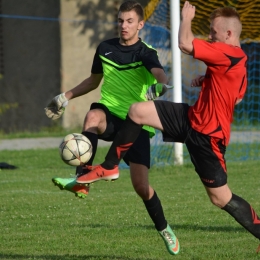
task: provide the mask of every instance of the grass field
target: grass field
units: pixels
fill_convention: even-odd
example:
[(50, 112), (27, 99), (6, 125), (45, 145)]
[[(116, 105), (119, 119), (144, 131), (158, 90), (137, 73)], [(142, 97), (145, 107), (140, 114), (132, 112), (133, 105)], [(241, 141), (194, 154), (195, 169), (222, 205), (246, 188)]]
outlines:
[[(133, 190), (130, 181), (128, 170), (122, 170), (119, 180), (113, 183), (109, 182), (98, 182), (93, 185), (87, 199), (82, 200), (75, 197), (72, 193), (61, 191), (51, 183), (52, 176), (68, 177), (74, 174), (74, 168), (66, 165), (60, 160), (57, 149), (49, 150), (0, 151), (0, 161), (16, 165), (18, 170), (0, 170), (1, 178), (0, 200), (1, 198), (0, 215), (1, 230), (0, 237), (0, 260), (18, 259), (55, 260), (158, 260), (176, 259), (191, 260), (227, 259), (238, 260), (260, 259), (255, 250), (260, 242), (246, 231), (226, 213), (211, 205), (199, 180), (191, 165), (176, 167), (169, 166), (160, 168), (153, 167), (150, 173), (150, 182), (157, 192), (162, 202), (167, 220), (174, 230), (180, 241), (181, 250), (178, 256), (170, 256), (146, 212), (142, 202)], [(228, 163), (229, 177), (229, 184), (234, 193), (247, 199), (260, 214), (259, 187), (259, 174), (260, 162), (255, 162)], [(98, 151), (96, 163), (101, 162), (107, 148), (103, 148)]]

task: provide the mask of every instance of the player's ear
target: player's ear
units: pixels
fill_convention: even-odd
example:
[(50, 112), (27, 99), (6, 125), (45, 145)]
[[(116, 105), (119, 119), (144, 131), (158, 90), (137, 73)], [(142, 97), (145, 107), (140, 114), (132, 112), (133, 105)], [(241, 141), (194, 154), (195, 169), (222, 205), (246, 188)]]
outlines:
[(232, 31), (228, 30), (227, 31), (227, 35), (226, 39), (230, 38), (232, 35)]
[(139, 20), (138, 30), (141, 30), (144, 26), (144, 20), (140, 21)]

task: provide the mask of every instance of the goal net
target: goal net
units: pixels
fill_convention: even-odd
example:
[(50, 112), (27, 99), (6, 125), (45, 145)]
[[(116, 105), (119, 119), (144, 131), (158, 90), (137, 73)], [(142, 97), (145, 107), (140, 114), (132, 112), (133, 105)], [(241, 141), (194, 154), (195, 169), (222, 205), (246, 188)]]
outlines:
[[(241, 46), (248, 56), (248, 86), (246, 94), (242, 102), (235, 107), (234, 121), (232, 125), (231, 140), (226, 153), (227, 161), (260, 160), (260, 75), (260, 1), (236, 0), (231, 0), (223, 1), (219, 0), (205, 1), (199, 0), (194, 2), (196, 9), (196, 15), (192, 24), (192, 30), (195, 36), (203, 39), (207, 39), (209, 31), (209, 14), (215, 9), (222, 6), (231, 6), (236, 8), (240, 15), (243, 25), (243, 31), (241, 37)], [(150, 0), (145, 9), (145, 15), (146, 23), (144, 28), (141, 32), (141, 38), (158, 50), (158, 54), (161, 62), (172, 83), (171, 72), (172, 63), (171, 58), (170, 23), (170, 0)], [(190, 87), (191, 79), (200, 74), (204, 74), (205, 70), (205, 65), (198, 61), (187, 55), (182, 55), (182, 100), (190, 105), (194, 104), (198, 96), (199, 89)], [(151, 157), (152, 161), (152, 165), (171, 164), (174, 162), (174, 151), (172, 143), (163, 143), (161, 133), (157, 132), (156, 136), (151, 140), (152, 148), (152, 152)], [(189, 162), (189, 156), (184, 145), (184, 150), (183, 161)], [(173, 93), (170, 91), (164, 99), (173, 100)], [(181, 9), (184, 3), (184, 0), (180, 0)]]

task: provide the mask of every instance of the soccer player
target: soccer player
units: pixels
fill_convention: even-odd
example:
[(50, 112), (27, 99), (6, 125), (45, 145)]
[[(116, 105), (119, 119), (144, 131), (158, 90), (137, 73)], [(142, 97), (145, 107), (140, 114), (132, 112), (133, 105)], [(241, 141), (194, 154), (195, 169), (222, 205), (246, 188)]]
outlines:
[[(143, 125), (149, 125), (161, 131), (163, 135), (164, 141), (168, 141), (185, 143), (189, 152), (191, 160), (212, 203), (229, 214), (255, 237), (260, 239), (260, 219), (247, 201), (232, 192), (227, 183), (227, 171), (224, 155), (230, 139), (230, 127), (233, 117), (234, 106), (242, 101), (247, 85), (247, 70), (246, 65), (247, 57), (241, 48), (239, 39), (242, 30), (242, 26), (239, 15), (236, 10), (231, 7), (222, 7), (214, 10), (210, 16), (210, 23), (209, 42), (194, 37), (191, 27), (191, 23), (195, 16), (195, 7), (186, 1), (182, 9), (179, 33), (179, 47), (183, 53), (191, 55), (196, 59), (203, 61), (207, 66), (205, 75), (192, 80), (191, 86), (202, 86), (197, 102), (193, 106), (183, 103), (176, 103), (159, 100), (135, 103), (131, 106), (126, 120), (117, 135), (106, 157), (105, 162), (93, 169), (89, 174), (77, 178), (77, 183), (90, 183), (109, 176), (111, 171), (118, 171), (117, 165), (127, 151), (126, 147), (130, 148), (139, 134)], [(97, 176), (102, 170), (103, 176)]]
[[(46, 113), (49, 118), (56, 119), (61, 116), (68, 101), (69, 100), (88, 93), (99, 86), (103, 77), (104, 79), (101, 89), (101, 98), (98, 103), (93, 103), (85, 117), (82, 134), (86, 136), (91, 142), (93, 147), (93, 154), (86, 166), (76, 172), (78, 176), (88, 172), (91, 168), (96, 152), (98, 140), (112, 141), (125, 119), (129, 108), (132, 103), (146, 100), (146, 94), (150, 97), (153, 95), (159, 95), (164, 92), (165, 86), (161, 84), (155, 84), (156, 82), (167, 83), (168, 80), (161, 64), (160, 64), (156, 50), (141, 40), (138, 36), (139, 32), (144, 26), (144, 12), (142, 7), (137, 1), (126, 1), (120, 7), (118, 14), (118, 24), (120, 37), (104, 41), (100, 43), (96, 51), (93, 62), (90, 76), (77, 86), (70, 90), (55, 97), (45, 109)], [(131, 178), (134, 189), (142, 199), (149, 214), (154, 223), (156, 228), (163, 239), (169, 252), (172, 254), (178, 253), (179, 247), (176, 237), (167, 222), (164, 215), (161, 203), (154, 189), (149, 185), (148, 174), (148, 170), (150, 166), (150, 139), (155, 133), (154, 129), (145, 125), (141, 130), (136, 140), (131, 148), (125, 156), (124, 161), (129, 165)], [(53, 182), (61, 188), (73, 192), (80, 197), (85, 197), (90, 188), (77, 184), (76, 178), (53, 178)], [(117, 178), (118, 172), (113, 178)]]

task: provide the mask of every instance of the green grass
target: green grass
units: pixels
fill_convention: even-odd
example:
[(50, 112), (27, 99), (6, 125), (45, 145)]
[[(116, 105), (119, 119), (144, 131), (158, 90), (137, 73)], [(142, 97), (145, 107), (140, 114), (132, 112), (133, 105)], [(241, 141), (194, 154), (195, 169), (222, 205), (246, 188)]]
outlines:
[[(66, 191), (61, 191), (51, 183), (52, 176), (62, 176), (67, 177), (74, 174), (74, 168), (66, 165), (59, 159), (57, 148), (47, 150), (9, 151), (0, 151), (0, 161), (16, 165), (18, 170), (1, 170), (0, 209), (0, 260), (23, 260), (27, 259), (46, 260), (161, 260), (173, 259), (194, 260), (224, 259), (241, 260), (259, 259), (255, 252), (259, 241), (246, 231), (226, 213), (211, 205), (203, 187), (193, 169), (192, 165), (177, 167), (169, 166), (161, 168), (153, 167), (150, 173), (150, 182), (157, 192), (162, 202), (167, 220), (174, 230), (180, 241), (181, 250), (178, 256), (169, 255), (162, 240), (155, 230), (142, 202), (133, 190), (130, 181), (128, 170), (122, 170), (119, 180), (113, 183), (109, 182), (98, 182), (93, 185), (87, 199), (77, 199), (73, 194)], [(229, 175), (229, 184), (234, 193), (243, 197), (249, 201), (256, 211), (260, 212), (259, 189), (259, 174), (260, 162), (228, 163)], [(103, 148), (98, 151), (96, 162), (101, 162), (107, 148)]]

